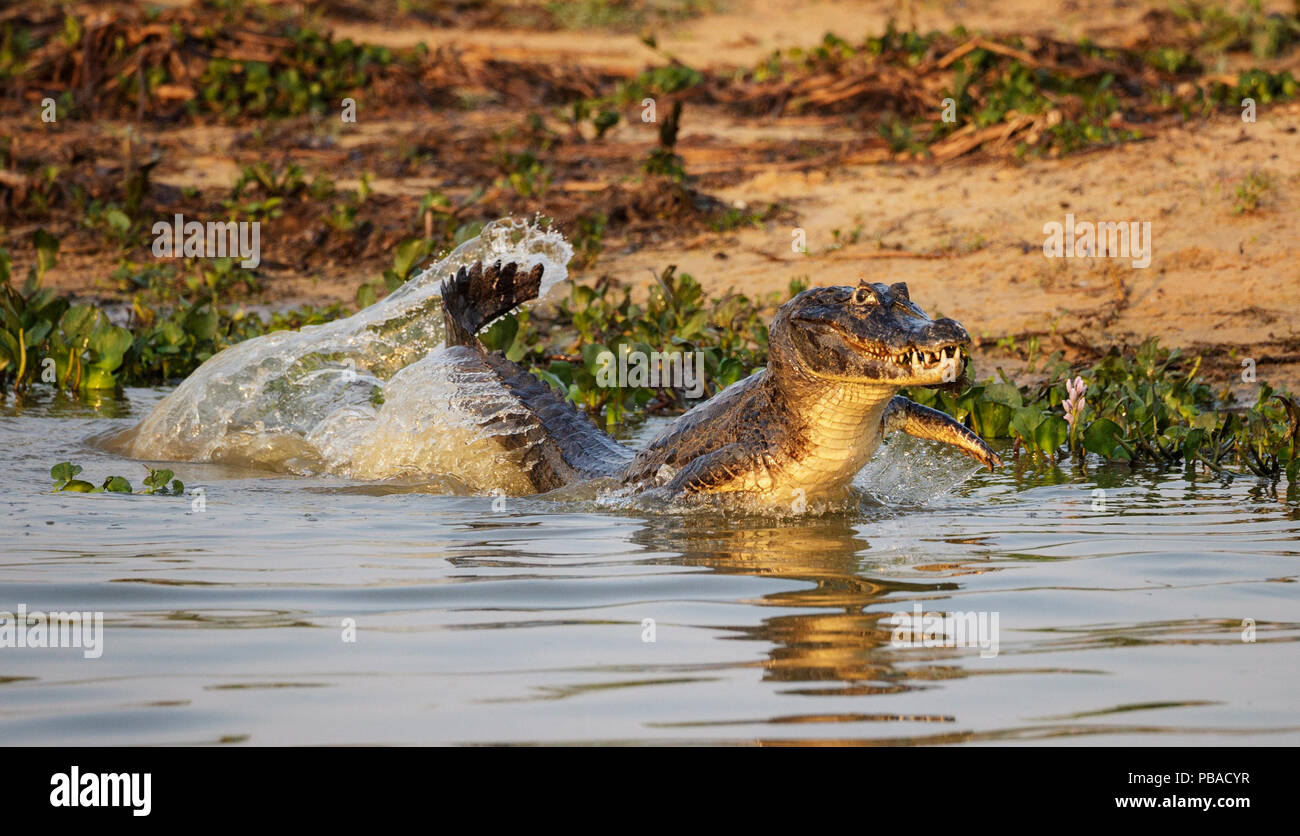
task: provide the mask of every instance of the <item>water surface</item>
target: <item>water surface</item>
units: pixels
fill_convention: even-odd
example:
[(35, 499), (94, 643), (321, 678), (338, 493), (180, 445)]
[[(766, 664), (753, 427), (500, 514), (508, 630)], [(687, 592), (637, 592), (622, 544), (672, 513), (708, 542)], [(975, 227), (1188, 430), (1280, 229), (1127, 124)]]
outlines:
[[(95, 449), (88, 437), (138, 420), (162, 396), (159, 390), (134, 390), (98, 411), (48, 396), (0, 409), (0, 610), (101, 610), (107, 623), (103, 656), (90, 661), (77, 649), (0, 648), (0, 744), (75, 744), (882, 743), (1300, 744), (1300, 667), (1297, 663), (1300, 506), (1293, 492), (1249, 479), (1188, 481), (1181, 472), (981, 473), (955, 485), (970, 469), (940, 454), (908, 479), (929, 504), (864, 502), (852, 512), (781, 520), (623, 508), (581, 497), (494, 498), (446, 495), (444, 484), (417, 488), (329, 478), (282, 477), (209, 465), (172, 465), (189, 488), (204, 488), (204, 511), (189, 497), (50, 494), (48, 468), (70, 458), (91, 482), (121, 474), (141, 488), (142, 465)], [(978, 648), (894, 647), (892, 615), (914, 609), (999, 614), (998, 655), (982, 659)], [(1243, 642), (1243, 619), (1254, 619), (1255, 642)], [(345, 618), (356, 623), (356, 642), (343, 641)]]

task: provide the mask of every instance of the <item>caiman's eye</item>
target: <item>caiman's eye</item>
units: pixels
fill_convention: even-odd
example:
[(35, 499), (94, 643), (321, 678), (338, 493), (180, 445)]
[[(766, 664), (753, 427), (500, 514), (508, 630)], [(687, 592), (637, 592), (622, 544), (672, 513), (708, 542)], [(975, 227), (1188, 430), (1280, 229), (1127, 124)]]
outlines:
[(868, 306), (877, 304), (878, 301), (870, 288), (863, 286), (859, 286), (854, 292), (852, 298), (852, 303), (858, 306)]

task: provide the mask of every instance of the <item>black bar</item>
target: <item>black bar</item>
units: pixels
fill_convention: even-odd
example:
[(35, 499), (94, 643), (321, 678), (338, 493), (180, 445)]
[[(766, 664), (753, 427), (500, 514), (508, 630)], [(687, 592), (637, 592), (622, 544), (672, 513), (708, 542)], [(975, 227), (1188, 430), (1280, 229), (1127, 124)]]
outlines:
[[(337, 825), (341, 816), (396, 816), (441, 822), (516, 814), (536, 816), (535, 824), (596, 817), (598, 809), (612, 800), (642, 824), (656, 815), (685, 823), (703, 809), (762, 820), (771, 808), (820, 820), (818, 810), (854, 818), (866, 829), (883, 813), (927, 824), (948, 818), (965, 823), (1070, 823), (1103, 817), (1117, 821), (1236, 823), (1262, 812), (1275, 820), (1295, 809), (1290, 749), (1099, 749), (1095, 748), (823, 749), (573, 749), (274, 749), (233, 747), (197, 749), (9, 749), (3, 800), (6, 821), (103, 823), (109, 825), (251, 823), (280, 819)], [(116, 807), (52, 806), (51, 799), (76, 767), (83, 788), (105, 784), (87, 775), (132, 773), (149, 774), (149, 815), (135, 816), (129, 803)], [(1118, 799), (1152, 799), (1153, 807), (1134, 809)]]

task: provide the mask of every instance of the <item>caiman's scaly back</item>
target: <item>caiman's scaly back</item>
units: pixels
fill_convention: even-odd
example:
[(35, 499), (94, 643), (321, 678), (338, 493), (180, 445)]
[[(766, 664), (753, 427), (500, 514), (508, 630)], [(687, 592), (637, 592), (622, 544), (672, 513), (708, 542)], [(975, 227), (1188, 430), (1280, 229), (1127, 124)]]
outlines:
[(954, 380), (970, 338), (960, 324), (950, 319), (933, 320), (910, 300), (906, 284), (883, 285), (862, 281), (855, 287), (825, 287), (806, 290), (780, 308), (769, 331), (769, 365), (680, 417), (637, 455), (601, 431), (583, 412), (499, 352), (488, 353), (476, 336), (481, 328), (537, 294), (542, 267), (521, 275), (514, 263), (461, 270), (443, 285), (449, 346), (464, 353), (461, 363), (493, 375), (517, 402), (525, 430), (510, 436), (499, 436), (504, 446), (521, 451), (531, 481), (540, 492), (582, 479), (613, 477), (633, 488), (666, 487), (669, 493), (735, 493), (766, 502), (838, 497), (870, 457), (886, 433), (896, 430), (953, 445), (992, 468), (1001, 461), (975, 433), (946, 415), (895, 395), (902, 386), (933, 386)]

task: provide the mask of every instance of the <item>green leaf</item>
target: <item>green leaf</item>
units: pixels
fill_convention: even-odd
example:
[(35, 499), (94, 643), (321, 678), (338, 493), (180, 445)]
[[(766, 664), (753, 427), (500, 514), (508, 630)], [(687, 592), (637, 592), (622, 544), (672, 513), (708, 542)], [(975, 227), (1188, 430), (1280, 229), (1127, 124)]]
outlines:
[(165, 492), (167, 483), (174, 475), (173, 471), (167, 469), (155, 470), (149, 467), (149, 475), (143, 480), (145, 485), (150, 488), (150, 492), (159, 491)]
[(89, 371), (83, 384), (83, 388), (92, 389), (112, 389), (116, 383), (112, 373), (122, 364), (124, 353), (133, 345), (133, 336), (125, 328), (110, 325), (95, 329), (90, 338), (90, 344), (94, 357)]
[(935, 403), (938, 399), (939, 391), (934, 389), (921, 387), (909, 389), (901, 393), (909, 399), (919, 404), (936, 408), (940, 407)]
[(1018, 409), (1024, 405), (1023, 398), (1017, 386), (1005, 383), (994, 383), (986, 386), (983, 393), (986, 399)]
[(516, 316), (507, 316), (495, 322), (479, 336), (484, 346), (491, 351), (500, 350), (504, 352), (512, 346), (519, 329), (519, 324)]
[(65, 491), (87, 493), (95, 492), (96, 490), (92, 484), (83, 480), (77, 480), (73, 479), (57, 490)]
[(698, 310), (686, 320), (678, 331), (677, 336), (688, 341), (700, 333), (708, 321), (708, 310)]
[(984, 438), (998, 438), (1007, 437), (1010, 424), (1014, 413), (1012, 407), (1004, 403), (987, 400), (976, 404), (972, 417), (972, 423), (976, 432)]
[(1069, 425), (1062, 417), (1055, 415), (1050, 415), (1043, 419), (1034, 432), (1034, 440), (1039, 449), (1048, 454), (1054, 454), (1060, 446), (1066, 442), (1069, 432)]
[(120, 235), (128, 232), (131, 225), (131, 220), (125, 213), (117, 209), (111, 209), (105, 213), (105, 218), (110, 229)]
[(53, 319), (60, 315), (61, 311), (47, 311), (46, 308), (57, 308), (62, 306), (63, 302), (56, 291), (51, 288), (36, 289), (31, 293), (26, 305), (28, 312), (37, 317)]
[(428, 246), (423, 239), (410, 239), (398, 244), (393, 264), (393, 271), (403, 283), (414, 268), (428, 253)]
[(1204, 440), (1206, 433), (1204, 429), (1197, 427), (1189, 430), (1182, 442), (1181, 449), (1184, 459), (1189, 460), (1194, 459), (1200, 447)]
[(485, 222), (481, 221), (472, 221), (461, 225), (456, 230), (453, 237), (455, 246), (479, 235), (485, 226)]
[(530, 371), (539, 379), (558, 391), (562, 395), (568, 394), (568, 386), (556, 375), (549, 371), (535, 367)]
[(60, 321), (61, 329), (71, 342), (77, 341), (89, 335), (98, 320), (99, 312), (89, 305), (75, 305), (65, 311)]
[(506, 358), (512, 362), (519, 363), (528, 352), (528, 346), (523, 340), (516, 338), (505, 352)]
[(561, 360), (554, 360), (549, 365), (549, 373), (555, 376), (555, 378), (561, 382), (561, 388), (567, 392), (569, 386), (573, 380), (573, 365), (567, 361)]
[(134, 340), (129, 330), (122, 327), (111, 325), (97, 329), (91, 334), (90, 347), (97, 356), (96, 363), (114, 368), (119, 364), (122, 356), (131, 346)]
[(118, 476), (111, 476), (103, 483), (103, 488), (106, 492), (129, 493), (133, 492), (130, 483), (124, 477)]
[(160, 331), (161, 336), (169, 346), (176, 346), (183, 342), (185, 338), (185, 334), (181, 326), (174, 321), (169, 320), (162, 325)]
[(1035, 433), (1045, 414), (1040, 409), (1033, 407), (1024, 407), (1015, 410), (1009, 427), (1012, 437), (1019, 437), (1027, 446), (1034, 443)]
[[(29, 350), (42, 345), (52, 328), (53, 324), (49, 320), (44, 320), (34, 324), (29, 330), (24, 332), (24, 344)], [(29, 358), (32, 352), (28, 351)]]
[(594, 375), (599, 371), (601, 364), (598, 356), (610, 350), (604, 345), (599, 343), (591, 343), (583, 347), (582, 356), (584, 365), (589, 372)]
[(8, 356), (8, 360), (17, 366), (21, 353), (16, 335), (9, 333), (8, 331), (0, 330), (0, 347)]
[(50, 470), (51, 478), (56, 481), (65, 482), (71, 481), (74, 477), (82, 471), (81, 467), (65, 461), (54, 466)]
[(584, 366), (576, 366), (573, 371), (573, 382), (569, 388), (571, 396), (576, 391), (579, 396), (586, 394), (594, 399), (599, 397), (603, 390), (597, 386), (595, 375)]
[[(1117, 439), (1121, 438), (1123, 434), (1122, 429), (1112, 420), (1105, 418), (1099, 418), (1090, 423), (1084, 432), (1082, 439), (1083, 446), (1086, 450), (1110, 459), (1120, 457), (1127, 458), (1127, 455), (1119, 445)], [(1121, 455), (1116, 455), (1117, 448)]]
[(746, 372), (745, 365), (740, 361), (734, 358), (727, 358), (720, 363), (715, 379), (719, 387), (724, 388), (742, 379), (746, 376)]
[(187, 313), (184, 322), (184, 329), (194, 336), (199, 341), (210, 341), (215, 337), (219, 328), (220, 320), (217, 311), (211, 310), (200, 311), (193, 309)]

